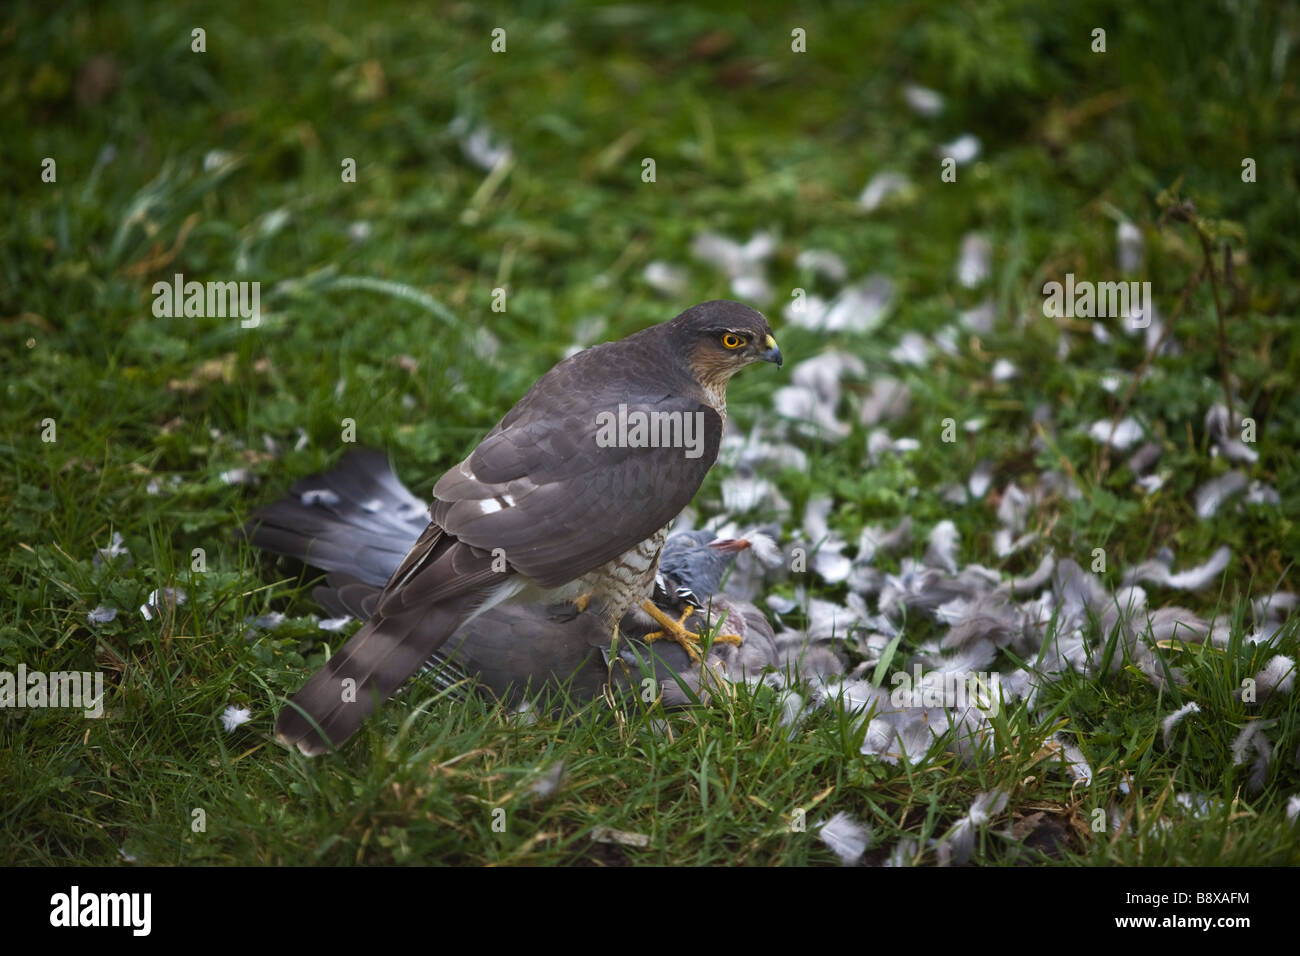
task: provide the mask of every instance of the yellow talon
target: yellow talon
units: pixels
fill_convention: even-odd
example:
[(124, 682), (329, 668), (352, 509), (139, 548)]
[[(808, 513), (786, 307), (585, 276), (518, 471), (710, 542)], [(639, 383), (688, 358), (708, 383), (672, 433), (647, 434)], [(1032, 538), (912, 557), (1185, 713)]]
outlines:
[(580, 613), (584, 612), (592, 599), (592, 592), (587, 592), (576, 597), (573, 601), (574, 604)]
[[(662, 629), (646, 635), (644, 639), (648, 642), (666, 639), (675, 641), (685, 650), (693, 663), (701, 662), (700, 650), (702, 645), (701, 636), (685, 626), (685, 622), (695, 613), (695, 608), (688, 605), (679, 620), (674, 620), (647, 598), (640, 606), (660, 625)], [(736, 645), (741, 644), (743, 639), (739, 635), (729, 634), (719, 634), (713, 640)]]
[(647, 598), (641, 606), (663, 629), (646, 634), (644, 639), (648, 642), (666, 639), (675, 641), (685, 650), (692, 662), (697, 663), (701, 660), (699, 652), (699, 636), (685, 627), (685, 623), (694, 613), (694, 608), (687, 604), (680, 620), (674, 620)]

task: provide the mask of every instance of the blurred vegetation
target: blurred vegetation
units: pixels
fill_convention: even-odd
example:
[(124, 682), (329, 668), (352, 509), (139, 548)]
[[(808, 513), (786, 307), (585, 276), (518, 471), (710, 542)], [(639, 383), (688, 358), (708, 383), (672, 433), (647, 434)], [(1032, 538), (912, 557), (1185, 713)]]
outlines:
[[(822, 711), (790, 742), (770, 696), (672, 719), (677, 735), (666, 745), (645, 716), (587, 713), (574, 722), (526, 725), (488, 706), (389, 707), (344, 756), (307, 765), (268, 744), (273, 712), (325, 653), (308, 589), (242, 549), (230, 532), (255, 506), (338, 456), (341, 418), (356, 419), (360, 441), (390, 450), (405, 481), (420, 495), (568, 348), (624, 335), (701, 299), (732, 296), (727, 280), (689, 256), (697, 233), (775, 233), (773, 321), (796, 286), (827, 296), (835, 289), (794, 264), (806, 247), (838, 252), (854, 279), (883, 272), (899, 290), (885, 326), (866, 336), (777, 329), (792, 362), (837, 347), (904, 379), (916, 398), (902, 432), (932, 438), (942, 417), (985, 420), (984, 430), (864, 470), (865, 435), (809, 448), (815, 468), (777, 477), (797, 508), (814, 492), (836, 495), (835, 524), (853, 541), (864, 522), (956, 520), (964, 558), (1022, 574), (1038, 555), (991, 556), (992, 508), (949, 505), (940, 490), (990, 458), (998, 486), (1064, 466), (1086, 491), (1038, 516), (1045, 546), (1075, 556), (1105, 546), (1109, 581), (1165, 544), (1192, 561), (1227, 543), (1235, 552), (1221, 592), (1194, 596), (1198, 611), (1248, 619), (1248, 599), (1293, 582), (1299, 496), (1300, 116), (1296, 4), (1020, 2), (690, 6), (513, 4), (153, 4), (131, 1), (108, 5), (13, 3), (0, 23), (1, 182), (0, 359), (4, 375), (0, 667), (107, 669), (111, 716), (91, 723), (57, 712), (0, 714), (3, 862), (391, 862), (833, 862), (825, 846), (784, 826), (791, 805), (854, 812), (877, 827), (876, 860), (901, 839), (941, 835), (981, 788), (1013, 791), (1003, 824), (1048, 809), (1063, 833), (1047, 853), (989, 833), (977, 862), (1296, 862), (1283, 805), (1298, 788), (1296, 694), (1267, 706), (1278, 754), (1263, 792), (1246, 795), (1219, 728), (1163, 751), (1157, 728), (1170, 703), (1132, 672), (1062, 682), (1051, 715), (1008, 714), (1005, 762), (971, 767), (938, 755), (923, 773), (860, 759), (849, 722)], [(1118, 333), (1104, 349), (1082, 330), (1041, 319), (1041, 284), (1065, 273), (1115, 279), (1115, 225), (1132, 220), (1147, 241), (1142, 271), (1164, 315), (1207, 260), (1193, 224), (1173, 220), (1156, 201), (1167, 190), (1209, 229), (1224, 300), (1225, 349), (1209, 281), (1196, 284), (1174, 330), (1182, 352), (1156, 359), (1131, 405), (1164, 446), (1165, 488), (1147, 497), (1077, 429), (1120, 409), (1102, 376), (1138, 368), (1145, 344)], [(1191, 492), (1228, 465), (1209, 456), (1202, 417), (1228, 377), (1262, 434), (1250, 476), (1275, 486), (1283, 504), (1197, 521)], [(985, 296), (953, 278), (960, 237), (976, 229), (993, 241), (995, 330), (922, 367), (898, 367), (888, 357), (902, 331), (936, 332)], [(151, 285), (180, 272), (188, 278), (262, 282), (262, 326), (215, 318), (154, 318)], [(1262, 663), (1248, 645), (1226, 654), (1185, 650), (1204, 725), (1237, 730), (1253, 717), (1230, 692)], [(769, 414), (772, 378), (746, 375), (731, 390), (732, 420), (744, 428)], [(1063, 726), (1100, 770), (1090, 786), (1075, 786), (1044, 747)], [(464, 123), (511, 147), (510, 166), (486, 174), (460, 147)], [(554, 803), (534, 808), (519, 781), (562, 758), (570, 781)], [(984, 147), (953, 184), (940, 182), (938, 145), (970, 132)], [(880, 170), (903, 172), (915, 186), (869, 215), (856, 197)], [(1214, 795), (1223, 811), (1165, 828), (1174, 789)], [(1085, 822), (1115, 799), (1141, 831), (1138, 840), (1096, 836)], [(152, 624), (135, 610), (156, 586), (184, 586), (191, 600)], [(687, 270), (681, 297), (664, 298), (642, 276), (653, 259)], [(909, 111), (899, 91), (910, 82), (940, 91), (947, 108), (933, 119)], [(646, 850), (590, 842), (600, 824), (652, 834)], [(228, 702), (252, 707), (255, 720), (227, 737), (216, 718)], [(247, 618), (275, 607), (291, 615), (284, 629), (245, 635)], [(1031, 412), (1050, 406), (1058, 439), (1035, 451)], [(102, 569), (92, 559), (117, 530), (131, 552)], [(491, 833), (484, 807), (510, 806), (511, 832)], [(92, 629), (85, 614), (101, 602), (121, 609), (115, 622)], [(990, 384), (993, 356), (1018, 364), (1019, 379)], [(218, 822), (203, 839), (188, 829), (194, 805)], [(240, 467), (262, 481), (254, 490), (221, 480)], [(699, 499), (705, 514), (718, 508), (716, 473)], [(189, 571), (193, 548), (205, 548), (209, 571)], [(340, 181), (343, 158), (356, 159), (357, 183)], [(641, 182), (642, 158), (656, 159), (657, 182)], [(490, 309), (496, 287), (509, 290), (508, 312)], [(806, 30), (807, 54), (791, 53), (793, 29)], [(507, 30), (507, 52), (490, 52), (494, 28)], [(58, 443), (40, 441), (45, 418), (57, 422)], [(57, 161), (57, 182), (41, 182), (44, 158)], [(206, 30), (206, 53), (191, 51), (193, 29)]]

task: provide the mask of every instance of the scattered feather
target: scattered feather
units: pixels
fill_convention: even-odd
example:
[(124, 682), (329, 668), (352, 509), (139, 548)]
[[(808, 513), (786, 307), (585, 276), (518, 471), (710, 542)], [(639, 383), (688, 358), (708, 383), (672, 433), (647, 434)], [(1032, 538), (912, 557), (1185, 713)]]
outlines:
[(96, 548), (96, 552), (92, 560), (93, 565), (97, 567), (101, 566), (105, 563), (110, 563), (120, 556), (129, 554), (129, 550), (124, 544), (124, 540), (120, 532), (114, 531), (111, 536), (109, 544), (103, 548)]
[(829, 641), (833, 639), (846, 639), (851, 631), (862, 619), (862, 615), (848, 608), (830, 601), (818, 598), (813, 598), (809, 601), (807, 611), (808, 623), (806, 633), (806, 639), (811, 642)]
[(977, 795), (968, 813), (955, 824), (941, 845), (948, 847), (948, 853), (940, 853), (942, 859), (946, 855), (952, 864), (963, 865), (969, 862), (974, 849), (974, 840), (976, 830), (987, 826), (992, 817), (1002, 812), (1006, 806), (1010, 795), (1002, 791), (988, 791)]
[(1245, 763), (1251, 751), (1256, 749), (1255, 742), (1256, 737), (1260, 735), (1266, 723), (1262, 721), (1252, 720), (1246, 724), (1234, 739), (1230, 747), (1233, 766), (1239, 766)]
[(912, 522), (910, 516), (905, 516), (892, 530), (887, 532), (875, 526), (864, 526), (859, 536), (857, 561), (871, 562), (877, 553), (886, 554), (896, 553), (908, 547), (912, 540)]
[(1022, 550), (1038, 539), (1039, 533), (1035, 531), (1027, 533), (1013, 539), (1011, 531), (1005, 528), (998, 528), (994, 533), (992, 541), (995, 555), (999, 558), (1006, 558)]
[(1162, 488), (1166, 480), (1164, 476), (1156, 474), (1141, 477), (1137, 479), (1136, 483), (1144, 493), (1150, 495), (1154, 494)]
[(780, 702), (782, 713), (779, 719), (780, 725), (789, 729), (789, 736), (791, 740), (806, 715), (804, 697), (792, 690), (787, 689), (781, 693)]
[[(1011, 605), (1006, 592), (999, 590), (980, 595), (972, 599), (958, 598), (939, 606), (935, 618), (950, 625), (950, 629), (941, 642), (941, 646), (946, 649), (962, 648), (982, 640), (1001, 648), (1007, 646), (1020, 629), (1019, 613)], [(978, 666), (972, 666), (970, 670), (980, 670)], [(993, 662), (991, 657), (986, 663)]]
[(239, 726), (251, 720), (251, 713), (249, 709), (228, 705), (220, 717), (221, 722), (226, 732), (232, 732)]
[(1144, 582), (1178, 590), (1198, 590), (1214, 582), (1231, 561), (1231, 550), (1226, 546), (1220, 546), (1205, 563), (1176, 574), (1171, 573), (1167, 564), (1157, 559), (1147, 561), (1125, 572), (1123, 580), (1125, 584)]
[(691, 251), (696, 258), (729, 276), (741, 275), (748, 267), (742, 245), (734, 239), (715, 233), (706, 232), (696, 235), (692, 242)]
[(919, 366), (925, 365), (928, 359), (931, 348), (926, 339), (918, 333), (913, 331), (908, 331), (903, 334), (898, 344), (889, 353), (892, 360), (900, 364)]
[(1076, 783), (1090, 784), (1093, 778), (1093, 771), (1085, 756), (1077, 746), (1065, 742), (1057, 736), (1056, 740), (1067, 769)]
[(490, 128), (484, 124), (474, 125), (466, 116), (456, 116), (449, 125), (448, 132), (456, 139), (465, 158), (485, 172), (489, 172), (510, 159), (512, 152), (508, 142), (495, 136)]
[(890, 722), (881, 718), (875, 718), (869, 721), (860, 752), (865, 755), (880, 757), (888, 762), (896, 763), (896, 758), (889, 758), (889, 752), (893, 746), (894, 736), (894, 728)]
[(872, 830), (869, 826), (858, 821), (846, 812), (838, 812), (817, 830), (819, 837), (839, 858), (844, 865), (854, 865), (859, 861), (872, 841)]
[(1164, 746), (1167, 751), (1172, 745), (1172, 737), (1175, 727), (1187, 716), (1200, 712), (1199, 706), (1194, 702), (1190, 702), (1184, 706), (1173, 712), (1162, 721), (1162, 730)]
[(724, 434), (719, 460), (727, 466), (746, 472), (768, 469), (773, 471), (790, 470), (806, 472), (809, 467), (807, 454), (800, 448), (787, 442), (771, 442), (764, 440), (762, 430), (756, 427), (746, 432), (738, 429)]
[(286, 615), (280, 612), (273, 611), (256, 617), (251, 623), (253, 628), (269, 630), (274, 630), (281, 626), (286, 619)]
[(996, 513), (999, 521), (1010, 530), (1014, 532), (1024, 529), (1027, 518), (1037, 501), (1038, 494), (1030, 495), (1023, 491), (1016, 484), (1010, 484), (1003, 490)]
[(1257, 694), (1257, 701), (1262, 702), (1276, 692), (1283, 695), (1290, 694), (1295, 685), (1297, 668), (1296, 661), (1283, 655), (1276, 655), (1270, 659), (1254, 677)]
[(1140, 424), (1131, 417), (1125, 417), (1115, 424), (1109, 419), (1098, 420), (1089, 427), (1089, 435), (1096, 443), (1107, 444), (1119, 451), (1125, 451), (1143, 437), (1144, 433)]
[(1123, 273), (1130, 274), (1136, 272), (1141, 268), (1143, 256), (1143, 236), (1139, 229), (1130, 222), (1126, 220), (1118, 223), (1116, 232), (1117, 250), (1117, 262), (1119, 270)]
[(837, 283), (842, 283), (847, 279), (848, 273), (847, 267), (842, 258), (835, 253), (828, 250), (818, 249), (806, 249), (797, 255), (795, 262), (797, 268), (823, 276)]
[(1009, 586), (1012, 593), (1017, 595), (1033, 593), (1046, 585), (1051, 579), (1055, 566), (1055, 558), (1050, 554), (1043, 557), (1034, 571), (1030, 575), (1011, 579)]
[[(1188, 609), (1179, 607), (1165, 607), (1152, 612), (1147, 619), (1147, 628), (1153, 641), (1164, 642), (1176, 640), (1190, 644), (1202, 643), (1210, 632), (1210, 624)], [(1133, 607), (1140, 608), (1145, 604), (1145, 593), (1138, 589), (1133, 589), (1140, 594), (1133, 599)], [(1117, 603), (1124, 600), (1123, 594), (1117, 596)]]
[(944, 110), (944, 99), (941, 94), (931, 89), (914, 84), (908, 84), (903, 87), (902, 94), (905, 101), (912, 110), (922, 116), (932, 118), (939, 116)]
[(1300, 596), (1292, 592), (1275, 592), (1269, 595), (1257, 599), (1251, 604), (1256, 621), (1282, 621), (1300, 608)]
[(99, 605), (90, 611), (87, 616), (89, 623), (94, 624), (102, 624), (110, 622), (116, 618), (118, 611), (116, 608), (105, 605)]
[(792, 613), (798, 606), (798, 602), (790, 598), (776, 594), (770, 594), (766, 599), (766, 604), (768, 608), (778, 615), (783, 615)]
[(976, 334), (985, 335), (993, 332), (996, 316), (995, 304), (989, 299), (974, 308), (960, 312), (958, 318), (959, 325)]
[(981, 154), (982, 148), (981, 141), (972, 134), (963, 134), (956, 139), (938, 146), (938, 152), (941, 157), (954, 159), (958, 165), (962, 165), (973, 161)]
[(1254, 480), (1250, 484), (1243, 500), (1247, 505), (1260, 505), (1277, 506), (1281, 504), (1280, 494), (1275, 488), (1259, 480)]
[(551, 797), (558, 792), (561, 786), (565, 768), (563, 760), (552, 765), (542, 772), (530, 783), (527, 792), (530, 797), (544, 799)]
[(1186, 811), (1192, 816), (1199, 819), (1206, 818), (1218, 810), (1221, 806), (1219, 801), (1203, 793), (1187, 792), (1176, 793), (1174, 803)]
[(165, 606), (172, 608), (186, 603), (187, 595), (185, 590), (166, 587), (151, 591), (140, 610), (142, 615), (146, 620), (152, 620), (155, 612), (161, 610)]
[(755, 511), (766, 514), (785, 514), (789, 512), (790, 505), (771, 481), (753, 476), (739, 475), (730, 475), (721, 482), (722, 505), (725, 511), (731, 513), (744, 513)]
[(776, 412), (784, 418), (799, 423), (810, 437), (832, 440), (838, 440), (848, 436), (852, 430), (852, 425), (836, 418), (833, 408), (829, 407), (813, 389), (797, 385), (789, 385), (777, 389), (772, 400)]
[(743, 245), (731, 238), (714, 233), (705, 232), (697, 235), (692, 243), (692, 252), (696, 258), (714, 267), (730, 278), (732, 291), (738, 298), (761, 302), (771, 301), (772, 293), (764, 274), (764, 263), (775, 251), (777, 245), (771, 233), (759, 232)]
[(235, 468), (221, 472), (219, 477), (224, 484), (231, 485), (238, 485), (253, 486), (257, 484), (257, 477), (249, 470), (245, 468)]
[(665, 262), (656, 260), (648, 263), (643, 271), (643, 280), (657, 292), (667, 297), (678, 297), (685, 293), (688, 286), (689, 278), (685, 270)]
[(906, 192), (910, 186), (910, 181), (903, 175), (895, 172), (883, 171), (874, 175), (868, 182), (859, 196), (858, 202), (861, 208), (868, 212), (873, 212), (891, 197)]
[(786, 322), (796, 327), (817, 331), (824, 327), (829, 303), (821, 297), (814, 294), (807, 294), (801, 299), (792, 299), (784, 308), (782, 314)]
[(845, 287), (827, 306), (817, 324), (805, 323), (804, 328), (830, 332), (866, 333), (874, 330), (882, 323), (892, 305), (894, 296), (894, 283), (886, 276), (875, 274), (854, 285)]
[(917, 862), (919, 845), (913, 838), (905, 837), (900, 840), (891, 851), (889, 856), (883, 865), (887, 867), (911, 867)]
[(227, 151), (219, 149), (213, 149), (206, 152), (202, 160), (203, 172), (212, 173), (236, 161), (238, 157)]
[(816, 550), (812, 556), (810, 568), (826, 583), (834, 585), (842, 583), (847, 580), (853, 569), (851, 560), (841, 553), (845, 545), (842, 541), (824, 541)]
[(756, 273), (748, 273), (731, 278), (731, 293), (739, 300), (767, 303), (771, 301), (774, 294), (772, 288), (764, 276)]
[(1213, 443), (1215, 453), (1221, 453), (1226, 459), (1237, 462), (1252, 463), (1257, 462), (1260, 454), (1239, 439), (1237, 426), (1228, 408), (1223, 403), (1211, 405), (1205, 416), (1205, 425)]
[(1273, 752), (1273, 747), (1271, 743), (1261, 732), (1253, 738), (1253, 743), (1256, 753), (1256, 758), (1252, 765), (1251, 772), (1247, 781), (1248, 789), (1252, 792), (1261, 791), (1267, 781), (1268, 771)]
[(955, 524), (950, 520), (944, 520), (936, 525), (927, 538), (927, 548), (923, 560), (928, 566), (942, 568), (952, 573), (957, 573), (957, 552), (960, 536)]
[(956, 270), (957, 278), (961, 285), (967, 288), (975, 288), (990, 278), (992, 271), (992, 246), (987, 238), (977, 233), (970, 233), (962, 238), (959, 258)]
[(1135, 475), (1139, 475), (1150, 469), (1159, 459), (1163, 453), (1163, 449), (1160, 443), (1152, 441), (1144, 444), (1128, 459), (1127, 466)]
[(991, 460), (985, 459), (977, 463), (967, 483), (967, 487), (973, 500), (979, 501), (986, 495), (992, 483), (993, 467)]
[(933, 342), (940, 351), (949, 356), (957, 356), (960, 352), (959, 337), (960, 331), (955, 324), (948, 324), (933, 334)]
[(794, 385), (813, 391), (832, 411), (838, 406), (843, 388), (842, 383), (846, 376), (858, 378), (865, 377), (867, 370), (862, 360), (848, 352), (840, 351), (825, 351), (796, 365), (791, 372), (791, 380)]
[(901, 418), (910, 409), (911, 397), (910, 391), (906, 385), (897, 379), (887, 376), (880, 376), (872, 380), (869, 393), (862, 401), (860, 409), (859, 420), (864, 427), (871, 428), (885, 421)]

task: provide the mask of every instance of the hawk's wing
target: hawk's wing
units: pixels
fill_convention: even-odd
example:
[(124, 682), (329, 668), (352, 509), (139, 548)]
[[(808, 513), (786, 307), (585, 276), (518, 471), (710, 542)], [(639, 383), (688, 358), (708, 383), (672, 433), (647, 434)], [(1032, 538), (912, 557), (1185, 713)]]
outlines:
[[(724, 422), (716, 410), (693, 398), (666, 394), (636, 399), (609, 389), (593, 402), (591, 394), (550, 392), (554, 400), (522, 403), (493, 430), (464, 462), (444, 475), (434, 489), (433, 521), (462, 542), (483, 549), (501, 548), (511, 566), (543, 587), (560, 586), (608, 563), (654, 535), (691, 502), (718, 454)], [(638, 415), (663, 416), (644, 420), (678, 429), (669, 436), (693, 447), (602, 447), (598, 440), (602, 421), (616, 429), (622, 404), (629, 423)]]

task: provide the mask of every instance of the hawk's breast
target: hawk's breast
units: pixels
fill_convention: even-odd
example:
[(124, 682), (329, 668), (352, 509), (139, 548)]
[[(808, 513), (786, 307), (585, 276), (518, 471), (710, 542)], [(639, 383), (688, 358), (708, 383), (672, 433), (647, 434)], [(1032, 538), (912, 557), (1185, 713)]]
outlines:
[(607, 564), (584, 576), (581, 590), (590, 592), (601, 602), (610, 620), (617, 621), (632, 607), (652, 594), (659, 558), (670, 527), (666, 524), (659, 531)]

